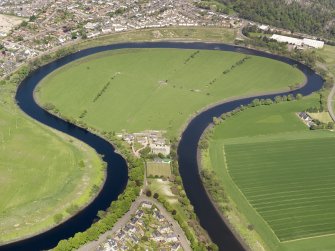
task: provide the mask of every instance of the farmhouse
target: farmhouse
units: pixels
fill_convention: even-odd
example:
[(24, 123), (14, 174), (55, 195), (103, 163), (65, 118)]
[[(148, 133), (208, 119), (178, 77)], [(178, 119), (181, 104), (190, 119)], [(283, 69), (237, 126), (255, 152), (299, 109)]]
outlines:
[(165, 145), (152, 143), (151, 145), (150, 143), (150, 147), (153, 154), (164, 154), (162, 155), (166, 156), (170, 154), (170, 147), (169, 145)]
[(305, 112), (301, 112), (299, 113), (298, 114), (299, 118), (301, 118), (308, 127), (310, 127), (316, 124), (314, 123), (312, 118)]

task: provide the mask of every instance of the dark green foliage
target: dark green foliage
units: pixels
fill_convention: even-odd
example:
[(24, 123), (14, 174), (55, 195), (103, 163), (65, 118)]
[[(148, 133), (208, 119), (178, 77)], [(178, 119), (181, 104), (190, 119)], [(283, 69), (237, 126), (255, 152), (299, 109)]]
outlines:
[[(240, 17), (251, 20), (272, 25), (276, 27), (284, 28), (293, 31), (297, 31), (315, 35), (323, 36), (331, 38), (335, 38), (335, 24), (330, 22), (335, 17), (335, 1), (331, 0), (297, 1), (290, 1), (290, 3), (285, 0), (217, 0), (220, 2), (231, 7), (234, 11), (238, 12)], [(306, 4), (306, 2), (310, 2), (311, 4)]]

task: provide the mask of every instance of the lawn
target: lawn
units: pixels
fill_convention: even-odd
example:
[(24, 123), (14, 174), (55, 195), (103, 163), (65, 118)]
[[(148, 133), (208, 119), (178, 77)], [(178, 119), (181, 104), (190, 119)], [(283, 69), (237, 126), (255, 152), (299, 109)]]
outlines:
[(233, 201), (239, 211), (247, 220), (238, 224), (245, 225), (252, 224), (255, 230), (266, 244), (268, 250), (332, 250), (335, 244), (335, 227), (333, 223), (335, 217), (334, 182), (335, 170), (333, 166), (335, 159), (334, 153), (335, 147), (335, 133), (328, 131), (310, 131), (299, 119), (295, 113), (316, 104), (317, 96), (312, 96), (300, 101), (288, 102), (270, 106), (265, 106), (249, 109), (227, 120), (215, 128), (213, 137), (210, 144), (207, 166), (213, 169), (219, 176), (227, 194)]
[(146, 163), (147, 169), (147, 177), (151, 177), (151, 176), (155, 177), (156, 176), (161, 177), (165, 177), (167, 178), (171, 176), (171, 167), (169, 163), (164, 163), (150, 162), (150, 161)]
[(104, 173), (101, 168), (101, 161), (94, 151), (83, 143), (57, 132), (53, 132), (46, 128), (29, 120), (17, 109), (7, 103), (2, 105), (0, 109), (0, 174), (0, 188), (1, 192), (0, 201), (0, 243), (11, 241), (18, 238), (26, 237), (44, 230), (55, 225), (54, 216), (61, 213), (64, 218), (70, 217), (67, 209), (74, 206), (83, 207), (91, 198), (91, 189), (94, 184), (100, 185), (103, 181)]
[(91, 126), (103, 131), (120, 131), (124, 129), (135, 132), (150, 129), (167, 130), (170, 137), (176, 136), (191, 115), (206, 106), (230, 97), (279, 90), (288, 90), (288, 86), (304, 82), (304, 77), (302, 73), (292, 66), (276, 61), (255, 56), (248, 57), (242, 64), (237, 63), (247, 57), (244, 54), (220, 51), (164, 49), (128, 49), (101, 53), (85, 58), (67, 65), (51, 74), (43, 80), (37, 95), (38, 99), (41, 104), (51, 103), (57, 107), (61, 114), (75, 119), (79, 119)]

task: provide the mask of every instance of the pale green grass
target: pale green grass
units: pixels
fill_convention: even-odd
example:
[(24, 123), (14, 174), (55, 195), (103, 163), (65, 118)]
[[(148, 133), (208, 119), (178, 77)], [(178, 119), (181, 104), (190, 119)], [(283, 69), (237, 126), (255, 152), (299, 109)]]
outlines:
[[(0, 243), (5, 242), (35, 234), (55, 225), (54, 215), (62, 213), (66, 219), (69, 215), (66, 211), (71, 205), (84, 206), (91, 198), (90, 191), (94, 184), (100, 185), (103, 181), (104, 173), (101, 167), (101, 161), (93, 150), (84, 144), (62, 134), (53, 132), (38, 124), (30, 121), (11, 105), (3, 103), (0, 112), (0, 188), (1, 192), (0, 201)], [(85, 166), (79, 164), (84, 160)]]
[[(253, 56), (243, 64), (236, 67), (227, 74), (221, 74), (246, 56), (239, 53), (213, 51), (201, 51), (193, 59), (186, 61), (196, 50), (158, 49), (133, 49), (101, 53), (72, 63), (56, 71), (44, 79), (37, 94), (40, 104), (51, 102), (58, 108), (62, 115), (78, 119), (83, 110), (87, 110), (87, 114), (82, 120), (88, 124), (102, 131), (118, 131), (125, 129), (132, 131), (142, 131), (148, 129), (154, 129), (167, 130), (169, 136), (176, 136), (183, 125), (192, 114), (206, 106), (233, 96), (248, 95), (263, 92), (287, 89), (289, 85), (301, 83), (305, 80), (303, 74), (293, 67), (277, 61)], [(108, 82), (111, 82), (105, 92), (94, 102), (95, 98)], [(167, 80), (167, 85), (162, 83)], [(215, 83), (210, 83), (216, 79)]]
[(147, 176), (153, 176), (153, 177), (157, 176), (162, 177), (160, 176), (166, 177), (170, 177), (171, 175), (171, 168), (170, 164), (164, 163), (147, 162)]
[(324, 123), (326, 123), (333, 122), (333, 121), (330, 116), (328, 112), (321, 112), (317, 113), (307, 113), (314, 119), (316, 119)]

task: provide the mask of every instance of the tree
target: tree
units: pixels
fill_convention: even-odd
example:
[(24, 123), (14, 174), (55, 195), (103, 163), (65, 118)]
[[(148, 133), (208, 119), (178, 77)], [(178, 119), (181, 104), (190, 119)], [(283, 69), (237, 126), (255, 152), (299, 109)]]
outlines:
[(79, 35), (80, 35), (82, 39), (86, 39), (87, 38), (87, 34), (85, 29), (83, 28), (82, 27), (79, 31)]
[(149, 197), (153, 196), (152, 195), (151, 189), (150, 191), (149, 188), (146, 192), (146, 196)]
[(259, 106), (260, 104), (260, 100), (259, 99), (255, 99), (251, 102), (251, 106), (256, 107), (254, 106)]
[(33, 22), (38, 18), (34, 15), (31, 15), (33, 16), (30, 16), (29, 21), (29, 22)]
[(71, 39), (73, 40), (77, 39), (78, 35), (76, 32), (72, 32), (71, 35)]
[(220, 118), (214, 117), (213, 116), (213, 121), (214, 125), (216, 125), (220, 124), (220, 120), (221, 122)]
[(153, 198), (158, 199), (159, 195), (158, 193), (154, 193)]
[(291, 101), (294, 100), (294, 96), (291, 94), (290, 93), (287, 97), (287, 101)]
[(207, 149), (208, 149), (209, 145), (209, 143), (207, 139), (205, 138), (204, 138), (200, 140), (199, 145), (200, 149), (204, 149), (202, 150)]
[(299, 93), (296, 95), (296, 100), (301, 100), (303, 97), (303, 95)]
[(276, 96), (274, 100), (275, 100), (276, 103), (280, 103), (282, 101), (282, 97), (280, 96)]

